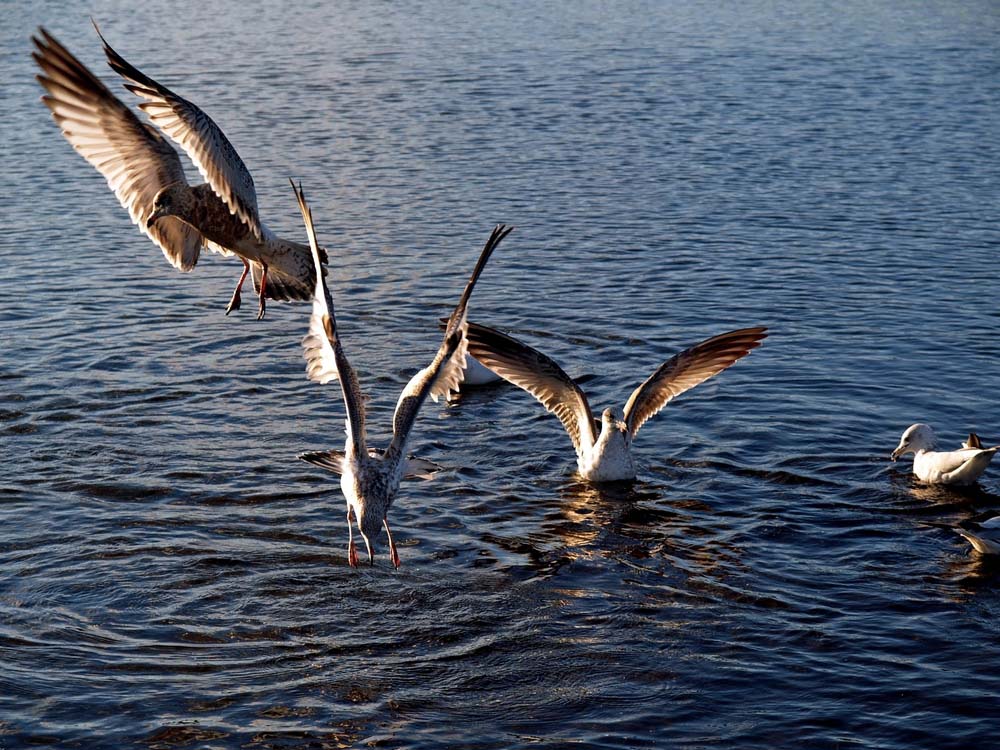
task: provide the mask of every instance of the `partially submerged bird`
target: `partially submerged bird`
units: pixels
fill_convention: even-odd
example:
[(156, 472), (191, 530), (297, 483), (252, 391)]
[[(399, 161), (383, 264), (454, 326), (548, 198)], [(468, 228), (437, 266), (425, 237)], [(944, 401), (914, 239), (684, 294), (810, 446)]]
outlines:
[(576, 450), (578, 471), (585, 479), (596, 482), (633, 480), (637, 476), (631, 449), (633, 441), (641, 426), (674, 398), (727, 368), (756, 348), (767, 335), (765, 326), (736, 330), (710, 338), (681, 352), (663, 364), (631, 394), (622, 412), (615, 409), (605, 409), (599, 421), (594, 418), (586, 396), (578, 385), (549, 357), (497, 330), (474, 323), (469, 323), (469, 353), (503, 378), (532, 394), (549, 411), (560, 419)]
[[(393, 438), (386, 451), (370, 448), (366, 443), (364, 398), (356, 375), (343, 350), (337, 329), (332, 299), (325, 279), (321, 274), (317, 276), (310, 327), (302, 342), (309, 380), (323, 384), (339, 379), (347, 415), (347, 437), (344, 451), (305, 452), (299, 458), (341, 475), (341, 488), (346, 499), (349, 532), (348, 559), (352, 568), (359, 564), (351, 520), (356, 522), (366, 546), (370, 563), (374, 561), (374, 545), (383, 527), (386, 532), (392, 564), (398, 569), (401, 561), (386, 518), (402, 479), (412, 476), (424, 476), (436, 467), (429, 462), (407, 457), (407, 444), (420, 408), (429, 395), (436, 402), (441, 395), (446, 398), (459, 387), (466, 359), (466, 310), (471, 293), (491, 254), (511, 229), (498, 224), (488, 239), (458, 303), (448, 320), (442, 342), (430, 365), (416, 373), (404, 388), (397, 403), (393, 419)], [(311, 211), (300, 188), (293, 183), (317, 267), (320, 261)]]
[(969, 541), (975, 550), (981, 554), (1000, 555), (1000, 516), (995, 516), (980, 523), (969, 522), (962, 527), (956, 527), (955, 531)]
[(932, 427), (919, 423), (910, 426), (903, 434), (897, 447), (890, 456), (893, 461), (909, 453), (914, 453), (913, 472), (918, 479), (928, 483), (964, 486), (974, 484), (983, 473), (997, 451), (998, 447), (983, 449), (979, 437), (972, 433), (962, 449), (951, 451), (935, 451), (936, 440)]
[(278, 237), (260, 221), (253, 180), (247, 168), (220, 128), (202, 110), (137, 70), (108, 45), (98, 30), (110, 66), (126, 80), (125, 88), (146, 100), (140, 107), (158, 128), (186, 152), (207, 182), (192, 186), (187, 182), (177, 150), (153, 127), (144, 123), (90, 71), (46, 30), (40, 27), (33, 58), (44, 73), (36, 78), (48, 94), (42, 97), (68, 142), (107, 179), (109, 185), (136, 225), (160, 247), (168, 261), (180, 271), (190, 271), (197, 263), (202, 246), (225, 255), (236, 255), (244, 262), (243, 272), (225, 313), (241, 306), (241, 288), (249, 272), (259, 297), (258, 320), (264, 316), (266, 298), (281, 300), (307, 300), (312, 297), (316, 273), (309, 246)]
[(467, 357), (467, 366), (462, 383), (463, 386), (479, 386), (492, 384), (503, 380), (495, 373), (489, 369), (472, 356)]

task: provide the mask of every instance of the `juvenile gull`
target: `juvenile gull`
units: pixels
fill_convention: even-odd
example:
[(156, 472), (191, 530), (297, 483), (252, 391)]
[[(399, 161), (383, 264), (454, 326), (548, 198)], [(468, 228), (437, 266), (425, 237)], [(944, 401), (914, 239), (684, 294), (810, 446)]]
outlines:
[(890, 456), (893, 461), (909, 453), (914, 453), (913, 474), (926, 483), (962, 486), (974, 484), (983, 473), (997, 451), (998, 447), (983, 449), (979, 437), (972, 433), (962, 449), (951, 451), (935, 451), (936, 441), (935, 434), (930, 426), (918, 423), (910, 426), (903, 434), (897, 447)]
[(140, 106), (153, 123), (186, 152), (208, 182), (192, 186), (187, 182), (178, 152), (156, 129), (144, 123), (89, 70), (45, 29), (40, 27), (33, 58), (44, 73), (36, 78), (48, 94), (42, 97), (69, 143), (107, 179), (109, 185), (136, 225), (160, 247), (168, 261), (181, 272), (193, 270), (203, 246), (225, 255), (238, 255), (245, 267), (225, 313), (241, 306), (241, 288), (249, 272), (259, 297), (258, 320), (264, 316), (266, 298), (281, 300), (310, 300), (316, 276), (309, 246), (277, 237), (260, 221), (254, 184), (247, 168), (221, 130), (202, 110), (136, 70), (101, 38), (110, 66), (129, 82), (124, 87), (147, 100)]
[(631, 449), (632, 443), (641, 426), (674, 398), (727, 368), (756, 348), (766, 336), (766, 327), (742, 329), (715, 336), (687, 349), (664, 363), (632, 393), (622, 412), (609, 408), (604, 410), (600, 422), (594, 419), (587, 398), (579, 386), (549, 357), (497, 330), (474, 323), (468, 323), (469, 353), (505, 379), (530, 393), (549, 411), (560, 419), (576, 450), (578, 472), (590, 482), (635, 480), (636, 471)]
[[(299, 458), (341, 475), (341, 488), (347, 502), (347, 521), (349, 530), (348, 561), (353, 568), (358, 565), (358, 556), (353, 536), (352, 515), (364, 540), (371, 565), (374, 558), (373, 545), (384, 527), (392, 563), (397, 570), (401, 562), (386, 518), (403, 478), (425, 475), (435, 465), (406, 456), (407, 444), (420, 407), (429, 395), (436, 402), (441, 395), (447, 398), (458, 388), (466, 361), (466, 313), (469, 297), (492, 252), (511, 229), (499, 224), (489, 237), (460, 299), (448, 320), (443, 341), (431, 363), (411, 378), (399, 397), (393, 419), (393, 437), (386, 451), (370, 448), (366, 443), (364, 398), (356, 375), (343, 351), (336, 325), (333, 302), (325, 279), (321, 274), (317, 276), (309, 331), (302, 341), (309, 380), (323, 384), (339, 379), (347, 416), (347, 437), (344, 451), (305, 452)], [(312, 215), (301, 189), (293, 184), (317, 266), (320, 262)]]

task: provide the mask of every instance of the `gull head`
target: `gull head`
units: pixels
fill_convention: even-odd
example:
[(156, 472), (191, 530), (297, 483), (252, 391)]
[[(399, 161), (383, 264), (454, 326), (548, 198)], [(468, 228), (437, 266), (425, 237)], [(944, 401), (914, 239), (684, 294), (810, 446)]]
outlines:
[(602, 414), (602, 431), (607, 430), (616, 430), (620, 432), (627, 432), (628, 428), (624, 420), (623, 414), (619, 410), (612, 408), (606, 408)]
[(910, 426), (902, 435), (899, 444), (890, 456), (893, 461), (908, 453), (916, 453), (923, 450), (929, 450), (933, 448), (935, 444), (935, 437), (932, 428), (925, 424), (919, 423)]
[(186, 186), (178, 185), (174, 184), (164, 188), (155, 196), (153, 207), (153, 211), (147, 219), (146, 224), (146, 228), (151, 228), (158, 219), (164, 217), (178, 214), (183, 203), (183, 199), (180, 193), (184, 190)]
[(365, 544), (370, 564), (374, 566), (374, 553), (377, 549), (376, 542), (381, 532), (385, 516), (376, 512), (371, 507), (365, 507), (358, 516), (358, 527)]

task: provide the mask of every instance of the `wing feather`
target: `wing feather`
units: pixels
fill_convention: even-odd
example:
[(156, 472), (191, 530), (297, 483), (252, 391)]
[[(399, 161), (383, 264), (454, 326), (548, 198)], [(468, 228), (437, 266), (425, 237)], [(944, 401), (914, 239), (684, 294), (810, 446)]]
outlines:
[(632, 393), (624, 409), (624, 417), (633, 439), (644, 423), (656, 414), (672, 399), (726, 369), (758, 346), (767, 335), (765, 327), (755, 327), (728, 332), (708, 339), (683, 351), (663, 364)]
[(322, 266), (322, 254), (317, 241), (311, 212), (301, 188), (292, 183), (306, 228), (316, 270), (316, 282), (309, 331), (302, 341), (309, 379), (324, 384), (334, 380), (339, 380), (348, 417), (347, 430), (356, 455), (365, 456), (365, 416), (364, 399), (357, 377), (342, 348), (337, 331), (333, 304)]
[(215, 122), (199, 108), (147, 76), (129, 63), (107, 43), (98, 30), (110, 67), (128, 81), (124, 88), (147, 100), (139, 107), (150, 117), (151, 121), (184, 150), (213, 190), (226, 204), (232, 213), (247, 225), (259, 240), (263, 236), (260, 222), (254, 183), (249, 171), (231, 143)]
[(436, 402), (441, 395), (448, 399), (452, 392), (457, 392), (462, 381), (468, 345), (467, 336), (468, 327), (467, 316), (468, 301), (479, 278), (494, 250), (513, 228), (498, 224), (493, 230), (483, 248), (472, 273), (457, 304), (447, 322), (442, 343), (430, 365), (413, 376), (401, 393), (394, 414), (394, 433), (392, 445), (401, 452), (420, 408), (428, 395)]
[(39, 28), (39, 37), (32, 37), (36, 50), (32, 56), (43, 73), (36, 78), (47, 93), (42, 99), (69, 143), (105, 177), (109, 186), (139, 229), (159, 246), (170, 263), (181, 271), (190, 271), (198, 261), (203, 238), (198, 231), (174, 217), (165, 217), (148, 228), (145, 222), (152, 212), (156, 195), (165, 187), (186, 181), (178, 153), (155, 129), (145, 124), (75, 57), (43, 28)]
[(582, 454), (591, 448), (596, 441), (595, 424), (589, 403), (583, 391), (562, 369), (555, 361), (538, 351), (497, 330), (475, 323), (468, 323), (469, 352), (498, 375), (531, 394), (550, 412), (560, 420), (569, 435), (578, 454)]

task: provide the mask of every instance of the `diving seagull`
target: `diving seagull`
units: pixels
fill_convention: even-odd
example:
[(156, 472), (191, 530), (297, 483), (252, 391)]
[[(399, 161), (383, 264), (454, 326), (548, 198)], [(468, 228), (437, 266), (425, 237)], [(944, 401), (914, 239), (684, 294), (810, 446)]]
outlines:
[[(383, 527), (386, 531), (391, 562), (397, 570), (401, 562), (387, 520), (387, 515), (403, 478), (424, 477), (436, 467), (429, 462), (407, 457), (407, 444), (420, 408), (429, 395), (436, 403), (440, 396), (448, 398), (461, 382), (466, 360), (467, 304), (474, 287), (491, 254), (512, 229), (498, 224), (487, 241), (458, 303), (448, 320), (443, 341), (430, 364), (412, 377), (399, 396), (393, 419), (393, 438), (386, 450), (371, 448), (366, 443), (364, 398), (356, 375), (343, 350), (336, 324), (332, 299), (325, 278), (317, 274), (309, 331), (302, 341), (309, 379), (322, 384), (339, 380), (347, 414), (347, 437), (344, 451), (303, 452), (298, 458), (341, 475), (340, 485), (347, 502), (347, 521), (349, 530), (348, 561), (353, 568), (359, 564), (351, 521), (356, 523), (365, 543), (370, 563), (374, 560), (373, 547)], [(320, 261), (311, 212), (300, 187), (293, 184), (317, 267)]]
[[(258, 295), (258, 320), (264, 317), (266, 298), (281, 300), (307, 300), (312, 297), (316, 273), (309, 246), (278, 237), (260, 221), (253, 180), (247, 168), (220, 128), (202, 110), (140, 72), (125, 60), (99, 34), (110, 66), (126, 80), (125, 88), (146, 100), (140, 106), (156, 128), (144, 123), (91, 72), (44, 28), (40, 28), (33, 57), (43, 73), (36, 77), (47, 93), (41, 98), (71, 145), (107, 179), (109, 185), (134, 222), (162, 251), (173, 267), (185, 272), (195, 268), (202, 246), (225, 255), (237, 255), (245, 266), (225, 314), (241, 307), (241, 289), (249, 272)], [(160, 130), (183, 149), (207, 182), (193, 186), (187, 182), (177, 150), (163, 137)]]
[(962, 449), (951, 451), (935, 451), (936, 439), (931, 426), (919, 423), (910, 426), (903, 434), (897, 447), (890, 456), (893, 461), (909, 453), (914, 453), (913, 472), (918, 479), (927, 483), (962, 486), (973, 485), (983, 473), (1000, 446), (983, 449), (979, 437), (972, 432)]
[(587, 398), (579, 386), (549, 357), (497, 330), (474, 323), (468, 323), (469, 353), (503, 378), (533, 395), (545, 408), (560, 419), (576, 450), (578, 471), (583, 478), (595, 482), (634, 480), (637, 474), (632, 454), (632, 443), (641, 426), (674, 398), (727, 368), (756, 348), (767, 335), (765, 326), (736, 330), (710, 338), (681, 352), (663, 364), (631, 394), (622, 412), (612, 408), (605, 409), (599, 422), (594, 419)]

